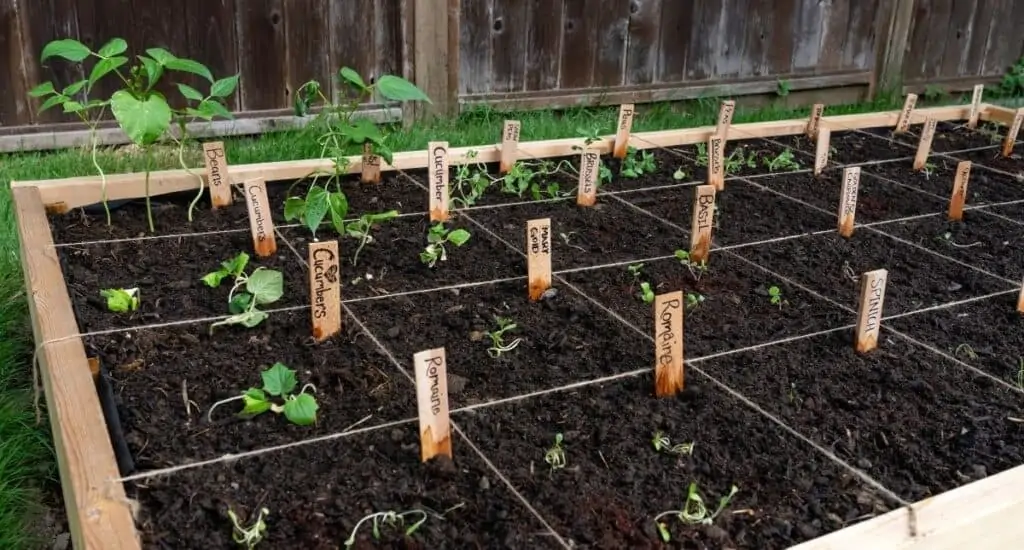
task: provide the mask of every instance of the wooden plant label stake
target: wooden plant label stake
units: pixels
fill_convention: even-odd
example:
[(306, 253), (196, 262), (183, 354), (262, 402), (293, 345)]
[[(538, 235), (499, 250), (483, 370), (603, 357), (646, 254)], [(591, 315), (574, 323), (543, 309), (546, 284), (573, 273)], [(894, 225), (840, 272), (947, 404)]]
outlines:
[(445, 455), (452, 459), (451, 434), (448, 397), (445, 347), (422, 351), (414, 354), (414, 361), (421, 449), (421, 461), (426, 462), (438, 455)]
[(1019, 313), (1024, 314), (1024, 284), (1022, 284), (1022, 287), (1018, 297), (1017, 306), (1017, 310)]
[(308, 260), (310, 267), (310, 292), (312, 312), (312, 333), (315, 341), (323, 341), (339, 333), (341, 326), (341, 292), (338, 245), (337, 239), (327, 241), (310, 243), (308, 249)]
[(918, 148), (914, 159), (913, 168), (916, 172), (925, 168), (930, 151), (937, 125), (937, 119), (929, 117), (925, 121), (920, 138)]
[(735, 101), (731, 100), (726, 100), (721, 103), (720, 110), (715, 135), (720, 137), (726, 140), (728, 136), (728, 130), (732, 123), (733, 116), (735, 109)]
[(816, 141), (816, 146), (814, 170), (814, 176), (820, 175), (828, 163), (830, 148), (830, 128), (826, 125), (821, 125), (818, 130)]
[(633, 104), (623, 104), (620, 108), (616, 135), (614, 144), (613, 153), (614, 158), (621, 159), (625, 158), (627, 153), (629, 139), (635, 111)]
[(264, 179), (260, 177), (245, 182), (244, 186), (247, 206), (255, 253), (260, 257), (266, 257), (276, 253), (277, 248), (273, 222), (271, 216), (271, 212)]
[(518, 144), (520, 137), (521, 123), (517, 120), (505, 120), (502, 133), (501, 154), (499, 169), (501, 174), (506, 174), (511, 170), (516, 161), (517, 157)]
[(361, 178), (361, 183), (379, 183), (381, 175), (381, 157), (373, 153), (373, 148), (371, 143), (365, 143), (363, 148)]
[(819, 128), (825, 107), (823, 103), (813, 104), (806, 132), (807, 136), (813, 139), (817, 138)]
[(916, 104), (917, 98), (916, 94), (911, 93), (906, 96), (905, 102), (898, 118), (894, 133), (903, 133), (907, 131), (909, 127), (912, 113)]
[(841, 190), (840, 205), (838, 215), (838, 229), (841, 236), (845, 238), (850, 238), (854, 231), (855, 216), (861, 168), (857, 166), (844, 168), (843, 181)]
[(713, 185), (702, 185), (695, 188), (695, 198), (691, 228), (691, 242), (689, 256), (691, 262), (698, 263), (706, 261), (709, 254), (711, 242), (711, 232), (713, 223), (715, 196), (716, 191)]
[(714, 135), (709, 138), (707, 147), (708, 163), (708, 174), (707, 183), (713, 186), (715, 189), (720, 191), (724, 189), (724, 152), (725, 140), (722, 136)]
[(952, 221), (962, 221), (963, 211), (966, 202), (968, 183), (972, 165), (972, 161), (961, 161), (957, 165), (952, 193), (948, 210), (948, 218)]
[(430, 142), (428, 146), (429, 186), (429, 195), (430, 221), (434, 222), (445, 221), (449, 220), (449, 171), (448, 142)]
[(552, 250), (551, 229), (551, 222), (550, 218), (529, 220), (527, 223), (528, 279), (529, 300), (534, 301), (540, 300), (545, 291), (551, 287), (552, 278), (551, 267)]
[(973, 89), (971, 109), (967, 124), (969, 128), (973, 129), (977, 127), (980, 114), (980, 106), (983, 95), (984, 85), (982, 84), (976, 84)]
[(600, 157), (599, 152), (593, 149), (586, 149), (581, 155), (577, 201), (577, 205), (584, 206), (593, 206), (596, 202), (596, 186), (599, 175)]
[(1009, 157), (1011, 154), (1021, 127), (1023, 121), (1024, 123), (1024, 108), (1019, 108), (1016, 112), (1012, 123), (1003, 141), (1002, 154), (1003, 157)]
[(223, 142), (207, 142), (203, 144), (204, 157), (207, 180), (213, 209), (229, 206), (233, 203), (231, 188), (231, 181)]
[(658, 397), (666, 397), (675, 395), (684, 389), (683, 342), (683, 314), (684, 295), (681, 290), (669, 293), (656, 295), (654, 304), (656, 361), (655, 362), (655, 392)]
[(858, 321), (855, 342), (855, 348), (858, 353), (866, 353), (876, 348), (880, 331), (885, 290), (887, 279), (887, 270), (881, 269), (864, 273), (861, 278), (860, 299)]

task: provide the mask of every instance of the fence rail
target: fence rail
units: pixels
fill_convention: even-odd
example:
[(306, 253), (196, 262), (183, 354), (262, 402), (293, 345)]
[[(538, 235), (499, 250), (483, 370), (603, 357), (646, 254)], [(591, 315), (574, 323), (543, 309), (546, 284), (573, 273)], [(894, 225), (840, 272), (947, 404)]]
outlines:
[(113, 37), (126, 38), (135, 53), (156, 45), (203, 62), (218, 76), (241, 73), (241, 84), (228, 106), (242, 117), (289, 114), (293, 92), (311, 78), (327, 84), (344, 64), (371, 78), (389, 72), (417, 81), (434, 99), (433, 110), (452, 115), (465, 105), (482, 104), (521, 108), (558, 107), (582, 103), (675, 100), (707, 95), (737, 95), (775, 91), (781, 79), (793, 90), (859, 86), (869, 95), (879, 90), (940, 84), (956, 90), (999, 79), (1024, 53), (1024, 2), (1009, 0), (273, 0), (0, 0), (0, 136), (61, 129), (75, 119), (58, 112), (37, 113), (38, 104), (26, 92), (45, 79), (63, 86), (83, 77), (82, 70), (56, 61), (41, 66), (37, 57), (48, 40), (72, 36), (95, 48)]

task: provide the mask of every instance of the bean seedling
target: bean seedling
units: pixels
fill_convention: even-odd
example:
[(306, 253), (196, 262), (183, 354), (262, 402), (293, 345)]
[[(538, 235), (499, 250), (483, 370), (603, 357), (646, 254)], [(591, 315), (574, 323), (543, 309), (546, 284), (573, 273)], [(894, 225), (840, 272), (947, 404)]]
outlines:
[(393, 527), (392, 528), (405, 525), (407, 517), (414, 517), (419, 516), (417, 520), (404, 529), (404, 535), (407, 537), (415, 533), (428, 519), (428, 514), (424, 511), (415, 509), (403, 512), (388, 511), (372, 513), (359, 520), (353, 530), (348, 539), (344, 542), (345, 548), (350, 548), (355, 544), (357, 534), (359, 529), (365, 522), (372, 521), (372, 534), (374, 539), (379, 541), (381, 537), (381, 526)]
[[(261, 373), (263, 388), (250, 388), (241, 394), (215, 403), (208, 412), (208, 420), (212, 421), (212, 413), (219, 405), (238, 400), (244, 401), (244, 408), (239, 414), (244, 417), (253, 417), (268, 411), (285, 415), (286, 419), (297, 425), (306, 426), (315, 423), (319, 406), (315, 398), (305, 390), (310, 389), (315, 392), (316, 388), (311, 384), (305, 384), (297, 394), (292, 393), (298, 385), (296, 371), (278, 362)], [(275, 403), (270, 397), (277, 397), (283, 400), (283, 404)]]
[(496, 316), (495, 321), (498, 326), (498, 329), (488, 332), (487, 335), (491, 341), (492, 345), (487, 351), (492, 358), (498, 358), (503, 353), (511, 351), (517, 347), (520, 343), (521, 339), (517, 338), (506, 344), (503, 337), (506, 332), (516, 329), (517, 326), (512, 319)]
[(688, 443), (672, 444), (668, 436), (660, 431), (656, 431), (652, 438), (652, 445), (656, 451), (681, 456), (688, 456), (692, 455), (695, 445), (693, 442)]
[(262, 541), (267, 528), (264, 518), (269, 514), (268, 508), (261, 508), (252, 526), (247, 528), (242, 526), (238, 517), (233, 510), (229, 509), (227, 513), (233, 525), (233, 529), (232, 538), (235, 543), (246, 547), (247, 550), (252, 550), (258, 543)]
[(450, 243), (460, 248), (463, 245), (470, 239), (471, 234), (464, 229), (460, 229), (450, 230), (445, 227), (443, 222), (438, 222), (431, 227), (427, 237), (428, 243), (426, 247), (420, 254), (420, 261), (432, 269), (438, 261), (446, 261), (447, 257), (447, 250), (444, 243)]
[[(257, 268), (250, 274), (244, 273), (250, 257), (244, 251), (230, 260), (222, 262), (221, 268), (200, 278), (208, 287), (217, 288), (226, 277), (234, 277), (234, 283), (228, 295), (229, 310), (231, 314), (227, 319), (211, 324), (210, 333), (218, 326), (239, 324), (248, 328), (255, 327), (267, 318), (268, 314), (257, 307), (273, 303), (283, 296), (283, 276), (280, 272), (262, 267)], [(245, 292), (238, 291), (244, 284)]]
[(139, 292), (139, 288), (122, 289), (124, 288), (118, 288), (114, 289), (104, 289), (100, 291), (100, 295), (106, 299), (106, 305), (109, 311), (120, 313), (137, 310), (140, 303)]
[(554, 437), (554, 445), (546, 451), (544, 458), (545, 462), (550, 465), (552, 470), (560, 469), (565, 467), (567, 463), (566, 455), (562, 445), (563, 441), (563, 434), (557, 433)]
[(719, 504), (714, 513), (709, 514), (695, 482), (690, 483), (686, 501), (682, 510), (672, 510), (660, 513), (654, 519), (663, 542), (671, 542), (671, 535), (667, 525), (660, 520), (664, 517), (675, 516), (683, 523), (691, 525), (711, 525), (715, 519), (728, 505), (732, 497), (738, 492), (738, 488), (733, 485), (729, 494), (719, 500)]
[(360, 243), (354, 253), (352, 260), (352, 266), (357, 265), (358, 256), (366, 244), (373, 242), (373, 238), (371, 232), (375, 225), (389, 221), (397, 217), (399, 213), (394, 210), (390, 211), (363, 215), (358, 219), (345, 224), (345, 233), (349, 236), (359, 239)]

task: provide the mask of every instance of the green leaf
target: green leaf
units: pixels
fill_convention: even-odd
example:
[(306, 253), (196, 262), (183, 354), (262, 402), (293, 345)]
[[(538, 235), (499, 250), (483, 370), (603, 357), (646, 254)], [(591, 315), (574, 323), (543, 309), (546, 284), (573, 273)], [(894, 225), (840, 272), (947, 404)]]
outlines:
[(220, 102), (213, 99), (207, 99), (200, 104), (200, 109), (212, 118), (218, 116), (227, 119), (233, 119), (234, 117), (232, 113), (222, 104)]
[(457, 229), (450, 232), (447, 237), (448, 241), (458, 246), (462, 246), (464, 244), (470, 239), (471, 235), (469, 232), (463, 229)]
[(61, 93), (66, 96), (73, 96), (79, 93), (88, 82), (87, 80), (81, 80), (67, 86)]
[(51, 57), (59, 57), (74, 62), (80, 62), (86, 58), (91, 54), (90, 49), (77, 40), (71, 39), (63, 39), (50, 42), (44, 48), (41, 55), (40, 62), (44, 62)]
[(228, 274), (238, 277), (244, 270), (247, 267), (250, 257), (246, 252), (242, 252), (230, 260), (222, 262), (222, 267), (226, 270)]
[(164, 98), (158, 95), (151, 95), (147, 100), (139, 100), (126, 90), (119, 90), (111, 96), (111, 109), (118, 123), (132, 141), (139, 145), (148, 145), (156, 141), (169, 127), (172, 115), (171, 109)]
[(283, 277), (282, 272), (261, 268), (254, 271), (249, 277), (246, 284), (246, 290), (253, 295), (253, 298), (257, 304), (262, 305), (272, 303), (278, 300), (282, 297), (284, 292), (283, 281)]
[(102, 59), (93, 67), (88, 79), (88, 86), (90, 90), (100, 79), (128, 62), (128, 58), (121, 56)]
[(251, 388), (243, 394), (244, 407), (240, 414), (254, 416), (271, 409), (272, 403), (268, 400), (264, 391), (257, 388)]
[(188, 85), (181, 83), (177, 83), (176, 85), (178, 89), (182, 96), (189, 100), (194, 101), (201, 102), (204, 98), (203, 94), (194, 88)]
[(380, 156), (382, 160), (388, 164), (393, 166), (393, 153), (389, 147), (382, 143), (378, 143), (375, 149), (375, 153)]
[(163, 48), (156, 47), (147, 49), (146, 52), (149, 56), (159, 64), (165, 66), (170, 62), (178, 58), (170, 52)]
[(55, 106), (63, 104), (68, 99), (64, 97), (59, 95), (54, 95), (49, 98), (44, 102), (40, 108), (40, 113)]
[(104, 289), (100, 291), (101, 296), (107, 299), (107, 308), (111, 311), (120, 313), (137, 310), (139, 305), (138, 290), (136, 287), (131, 289)]
[(219, 286), (223, 279), (229, 275), (228, 270), (222, 269), (217, 271), (209, 273), (201, 277), (201, 281), (210, 287), (215, 288)]
[(306, 195), (305, 217), (304, 222), (308, 229), (315, 235), (318, 227), (325, 217), (330, 209), (330, 200), (328, 192), (322, 187), (312, 186)]
[(233, 296), (229, 303), (229, 312), (233, 314), (241, 314), (249, 310), (253, 296), (247, 292), (242, 292)]
[(377, 90), (387, 99), (394, 101), (424, 101), (432, 103), (428, 96), (421, 90), (412, 83), (405, 79), (394, 75), (384, 75), (379, 78), (376, 85)]
[(301, 219), (305, 211), (306, 203), (304, 199), (297, 197), (290, 197), (286, 199), (284, 207), (284, 213), (285, 221), (289, 222)]
[(29, 97), (40, 97), (51, 94), (56, 93), (56, 91), (53, 82), (45, 82), (35, 87), (29, 91)]
[(233, 315), (214, 325), (234, 325), (232, 324), (242, 325), (248, 328), (252, 328), (258, 325), (268, 317), (268, 314), (259, 310), (251, 310), (239, 314)]
[(338, 72), (342, 79), (348, 82), (360, 90), (365, 91), (367, 87), (361, 76), (354, 70), (348, 67), (344, 67)]
[(385, 212), (370, 214), (364, 216), (367, 221), (372, 224), (388, 221), (398, 216), (399, 212), (396, 210), (391, 210)]
[(73, 100), (66, 100), (63, 102), (64, 112), (67, 113), (76, 113), (81, 111), (85, 108), (81, 103)]
[(107, 58), (123, 54), (128, 50), (128, 44), (123, 38), (113, 38), (100, 48), (97, 54), (101, 57)]
[(236, 75), (218, 80), (212, 84), (210, 93), (212, 96), (225, 98), (233, 94), (238, 84), (240, 75), (236, 74)]
[(202, 77), (212, 83), (214, 82), (214, 78), (211, 72), (205, 65), (193, 60), (182, 58), (169, 59), (166, 63), (162, 63), (167, 69), (194, 74)]
[(273, 365), (268, 369), (263, 371), (261, 375), (263, 383), (263, 389), (271, 395), (278, 396), (283, 396), (292, 392), (298, 385), (294, 370), (279, 362)]
[(284, 413), (287, 419), (295, 424), (304, 426), (314, 424), (319, 406), (314, 397), (310, 394), (302, 393), (286, 400), (284, 407)]
[(150, 88), (154, 86), (163, 74), (164, 70), (162, 65), (155, 60), (151, 58), (143, 56), (137, 56), (143, 64), (147, 74), (148, 81), (148, 85)]

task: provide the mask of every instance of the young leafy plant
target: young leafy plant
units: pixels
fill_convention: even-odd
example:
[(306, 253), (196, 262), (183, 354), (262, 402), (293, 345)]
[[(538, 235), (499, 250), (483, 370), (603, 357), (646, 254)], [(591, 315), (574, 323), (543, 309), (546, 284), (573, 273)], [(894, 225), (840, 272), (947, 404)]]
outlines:
[(640, 283), (640, 289), (639, 296), (644, 303), (649, 304), (653, 302), (655, 298), (655, 294), (652, 289), (650, 283), (645, 281)]
[(140, 304), (139, 292), (139, 288), (122, 289), (124, 288), (118, 288), (114, 289), (104, 289), (100, 291), (101, 297), (106, 298), (106, 304), (109, 311), (121, 313), (137, 310)]
[(770, 286), (768, 290), (769, 299), (771, 304), (776, 305), (781, 309), (786, 302), (783, 297), (780, 289), (776, 286)]
[(373, 238), (371, 232), (374, 226), (391, 220), (397, 217), (400, 214), (395, 210), (391, 210), (385, 212), (369, 214), (365, 214), (356, 220), (346, 223), (344, 229), (346, 235), (359, 239), (360, 243), (354, 253), (352, 260), (352, 266), (357, 265), (358, 256), (366, 244), (373, 242)]
[(686, 308), (691, 309), (696, 308), (706, 300), (705, 296), (699, 293), (690, 292), (686, 294), (685, 298), (686, 300)]
[(503, 353), (511, 351), (517, 347), (522, 340), (518, 337), (506, 344), (504, 341), (504, 333), (517, 329), (517, 325), (512, 319), (498, 316), (496, 316), (495, 321), (499, 328), (487, 333), (492, 343), (491, 347), (487, 350), (489, 355), (494, 358), (498, 358)]
[(799, 170), (801, 167), (799, 163), (795, 160), (793, 151), (787, 148), (777, 156), (765, 162), (770, 172), (774, 172), (780, 170), (790, 171)]
[[(211, 420), (213, 410), (219, 405), (238, 400), (244, 401), (244, 408), (239, 414), (244, 417), (253, 417), (268, 411), (284, 415), (290, 422), (302, 426), (313, 425), (316, 421), (319, 405), (314, 397), (305, 391), (310, 387), (315, 393), (316, 389), (312, 384), (305, 384), (297, 394), (293, 393), (298, 386), (296, 371), (278, 362), (261, 373), (262, 388), (250, 388), (241, 394), (215, 403), (208, 412), (208, 420)], [(280, 399), (282, 403), (274, 402), (273, 397)]]
[(633, 147), (628, 147), (626, 156), (623, 160), (620, 167), (620, 175), (628, 178), (635, 179), (640, 177), (645, 174), (649, 174), (655, 172), (657, 167), (654, 155), (649, 151), (639, 151)]
[(470, 239), (471, 235), (467, 230), (461, 229), (449, 230), (442, 221), (431, 226), (427, 237), (428, 243), (424, 250), (420, 253), (420, 261), (432, 269), (438, 261), (446, 261), (447, 257), (447, 250), (445, 244), (450, 243), (457, 247), (461, 247)]
[(652, 445), (656, 451), (681, 456), (688, 456), (692, 455), (695, 445), (693, 442), (688, 443), (672, 444), (668, 436), (660, 431), (656, 431), (652, 438)]
[(544, 460), (551, 468), (553, 470), (564, 468), (567, 464), (566, 454), (562, 445), (564, 440), (562, 433), (556, 433), (554, 439), (554, 445), (547, 450), (544, 456)]
[[(234, 283), (229, 293), (228, 300), (230, 316), (211, 325), (210, 331), (211, 335), (216, 327), (236, 324), (251, 328), (256, 326), (267, 318), (269, 314), (257, 308), (278, 301), (283, 295), (283, 276), (281, 272), (260, 267), (249, 274), (244, 273), (249, 261), (249, 255), (243, 252), (233, 258), (223, 262), (218, 270), (205, 275), (200, 279), (211, 288), (219, 287), (224, 279), (230, 277), (234, 279)], [(246, 291), (239, 291), (244, 286)]]
[(671, 542), (671, 535), (667, 526), (660, 518), (674, 516), (684, 523), (691, 525), (711, 525), (716, 517), (726, 508), (733, 497), (739, 490), (734, 484), (729, 494), (719, 500), (719, 504), (714, 513), (709, 513), (699, 492), (697, 482), (691, 482), (685, 503), (682, 510), (672, 510), (660, 513), (654, 519), (661, 538), (665, 542)]
[(252, 550), (258, 543), (262, 541), (267, 528), (264, 518), (270, 513), (266, 507), (260, 509), (259, 513), (251, 526), (247, 528), (242, 525), (236, 513), (230, 509), (227, 512), (233, 527), (232, 538), (235, 543), (246, 548), (248, 550)]
[(687, 268), (695, 280), (699, 280), (708, 270), (706, 261), (696, 262), (691, 260), (689, 252), (678, 248), (674, 253), (675, 258), (685, 267)]

